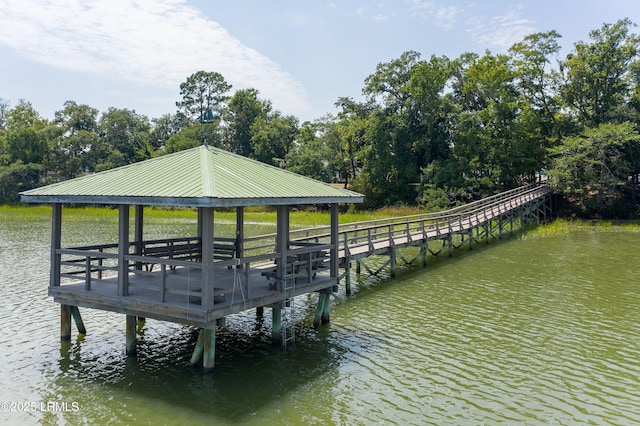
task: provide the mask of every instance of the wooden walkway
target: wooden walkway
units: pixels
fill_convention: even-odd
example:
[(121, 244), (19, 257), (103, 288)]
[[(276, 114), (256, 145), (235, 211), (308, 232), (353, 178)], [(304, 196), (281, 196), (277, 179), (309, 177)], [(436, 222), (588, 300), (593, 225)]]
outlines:
[[(363, 259), (376, 255), (389, 256), (389, 261), (375, 271), (368, 271), (375, 274), (387, 266), (391, 265), (391, 275), (395, 275), (395, 263), (400, 249), (408, 247), (420, 247), (420, 254), (411, 261), (421, 258), (425, 266), (428, 254), (436, 256), (443, 252), (451, 255), (452, 249), (466, 245), (470, 247), (481, 240), (487, 242), (492, 238), (501, 238), (505, 232), (512, 233), (517, 228), (522, 228), (524, 223), (545, 221), (551, 217), (551, 207), (549, 201), (551, 189), (548, 185), (534, 184), (508, 191), (465, 205), (441, 212), (340, 225), (340, 241), (339, 250), (340, 266), (344, 269), (347, 289), (349, 285), (351, 261), (356, 261), (360, 267)], [(329, 228), (315, 228), (307, 230), (292, 231), (291, 235), (296, 241), (311, 242), (327, 241)]]
[[(131, 318), (151, 318), (202, 327), (206, 338), (226, 316), (252, 309), (273, 308), (274, 339), (286, 341), (286, 331), (281, 322), (281, 310), (299, 295), (315, 292), (320, 294), (314, 324), (328, 321), (331, 294), (342, 281), (350, 292), (351, 269), (354, 262), (358, 274), (363, 266), (369, 273), (376, 274), (388, 267), (394, 277), (398, 258), (410, 263), (419, 260), (426, 266), (428, 255), (451, 254), (453, 249), (468, 246), (513, 232), (527, 222), (538, 222), (551, 218), (550, 189), (547, 185), (537, 184), (522, 187), (442, 212), (363, 222), (342, 224), (338, 228), (337, 240), (331, 241), (331, 226), (290, 231), (286, 254), (275, 252), (277, 234), (243, 238), (241, 251), (234, 240), (218, 238), (214, 240), (213, 261), (210, 271), (214, 286), (212, 304), (208, 306), (202, 301), (203, 269), (201, 240), (196, 237), (131, 242), (129, 254), (118, 253), (118, 244), (56, 249), (55, 253), (60, 256), (60, 271), (52, 270), (52, 281), (60, 285), (49, 285), (49, 293), (62, 307), (61, 335), (68, 335), (70, 317), (79, 318), (78, 307), (87, 307), (127, 314), (127, 350), (135, 350), (135, 328), (131, 324)], [(386, 262), (373, 271), (363, 260), (372, 256), (387, 256)], [(418, 255), (408, 260), (401, 250), (408, 247), (418, 247)], [(278, 278), (278, 261), (286, 258), (286, 276)], [(84, 330), (80, 322), (78, 328)]]

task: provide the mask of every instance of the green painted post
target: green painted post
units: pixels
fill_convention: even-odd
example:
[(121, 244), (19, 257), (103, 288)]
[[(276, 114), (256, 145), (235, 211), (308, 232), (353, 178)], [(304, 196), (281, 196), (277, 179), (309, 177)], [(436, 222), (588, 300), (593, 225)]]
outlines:
[(313, 323), (314, 328), (319, 326), (321, 322), (321, 318), (324, 310), (325, 299), (327, 295), (326, 293), (321, 292), (318, 296), (318, 303), (317, 305)]
[(322, 324), (326, 324), (330, 322), (330, 314), (331, 300), (330, 295), (327, 291), (327, 293), (323, 293), (325, 294), (323, 310), (322, 314), (321, 321)]
[(273, 344), (282, 344), (282, 308), (274, 306), (272, 309), (272, 340)]
[(206, 370), (210, 370), (214, 368), (215, 362), (215, 346), (216, 328), (205, 328), (203, 331), (204, 336), (203, 341), (203, 368)]
[(136, 323), (136, 316), (130, 315), (126, 315), (126, 354), (131, 356), (135, 356), (136, 352), (136, 347), (137, 339), (136, 332), (137, 334)]
[(358, 277), (361, 273), (361, 262), (358, 260), (356, 260), (356, 275), (358, 275)]
[(61, 305), (61, 322), (60, 335), (61, 341), (70, 341), (71, 337), (71, 306), (65, 305)]
[(190, 366), (194, 366), (199, 362), (202, 357), (203, 352), (204, 348), (204, 332), (202, 328), (199, 333), (197, 341), (190, 361)]
[(79, 333), (83, 335), (86, 335), (86, 329), (83, 323), (79, 310), (77, 306), (70, 306), (71, 312)]

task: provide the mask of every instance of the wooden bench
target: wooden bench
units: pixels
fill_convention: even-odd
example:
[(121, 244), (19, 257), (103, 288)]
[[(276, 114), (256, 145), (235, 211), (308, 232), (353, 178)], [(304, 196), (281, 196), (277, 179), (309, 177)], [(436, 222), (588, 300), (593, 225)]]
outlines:
[[(322, 269), (325, 256), (323, 250), (319, 250), (286, 257), (287, 259), (287, 269), (291, 264), (294, 270), (290, 271), (286, 273), (291, 273), (297, 282), (301, 278), (306, 278), (310, 281), (316, 277), (318, 270)], [(278, 258), (276, 258), (273, 265), (267, 268), (261, 272), (261, 275), (265, 277), (269, 280), (276, 280), (278, 271)], [(276, 289), (276, 283), (269, 282), (269, 289)]]
[[(201, 245), (199, 241), (195, 243), (191, 242), (184, 243), (182, 242), (177, 243), (169, 241), (170, 242), (160, 243), (163, 245), (152, 245), (144, 247), (142, 255), (146, 257), (151, 257), (164, 258), (176, 260), (193, 261), (199, 261), (201, 258)], [(153, 270), (155, 263), (150, 262), (146, 264), (146, 269), (149, 271)], [(171, 266), (171, 269), (175, 269), (175, 266)]]

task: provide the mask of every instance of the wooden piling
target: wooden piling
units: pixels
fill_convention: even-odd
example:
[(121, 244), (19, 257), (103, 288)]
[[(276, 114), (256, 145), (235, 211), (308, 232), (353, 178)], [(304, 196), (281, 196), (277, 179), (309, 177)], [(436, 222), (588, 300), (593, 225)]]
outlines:
[(393, 246), (390, 249), (390, 275), (393, 279), (396, 275), (396, 265), (397, 255), (396, 248), (397, 247)]
[(77, 306), (72, 306), (70, 307), (71, 311), (71, 315), (72, 315), (79, 333), (83, 335), (86, 335), (86, 329), (83, 322), (80, 314), (79, 309)]
[(351, 295), (351, 261), (348, 257), (345, 261), (345, 291), (347, 295)]
[(325, 301), (327, 294), (323, 292), (320, 292), (318, 296), (318, 301), (314, 318), (313, 325), (314, 327), (318, 327), (321, 323), (322, 316), (324, 311), (324, 307)]
[(210, 370), (214, 368), (215, 362), (215, 346), (216, 328), (205, 328), (203, 331), (203, 368), (206, 370)]
[(70, 341), (71, 337), (71, 306), (62, 304), (61, 307), (61, 320), (60, 337), (61, 341)]
[(194, 366), (201, 360), (204, 348), (204, 333), (202, 328), (199, 333), (197, 341), (190, 361), (190, 365)]
[(427, 267), (428, 265), (428, 241), (426, 240), (424, 240), (424, 245), (420, 247), (422, 258), (422, 265), (423, 267)]
[(323, 310), (321, 318), (321, 322), (322, 324), (326, 324), (330, 322), (330, 305), (331, 307), (330, 300), (331, 302), (330, 294), (331, 293), (327, 292), (325, 294)]
[(137, 319), (136, 316), (130, 315), (126, 315), (126, 354), (130, 356), (136, 356), (137, 332), (136, 323)]
[(278, 306), (272, 306), (272, 340), (274, 344), (280, 344), (282, 341), (282, 308)]

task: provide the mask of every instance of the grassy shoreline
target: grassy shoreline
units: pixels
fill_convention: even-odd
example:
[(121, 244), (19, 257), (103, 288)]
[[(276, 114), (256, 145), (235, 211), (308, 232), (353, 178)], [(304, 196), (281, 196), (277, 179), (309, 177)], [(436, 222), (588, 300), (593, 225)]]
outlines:
[[(416, 208), (404, 207), (394, 207), (371, 211), (358, 212), (348, 211), (340, 214), (340, 223), (348, 223), (419, 214), (424, 212)], [(51, 207), (47, 205), (0, 205), (0, 220), (4, 217), (18, 217), (26, 219), (48, 217), (51, 213)], [(330, 213), (326, 211), (315, 211), (292, 209), (290, 216), (292, 226), (312, 227), (313, 226), (330, 225)], [(156, 220), (190, 219), (195, 219), (197, 215), (196, 209), (190, 208), (146, 207), (145, 212), (145, 217)], [(63, 212), (63, 217), (71, 218), (92, 217), (117, 218), (118, 212), (117, 208), (109, 207), (82, 206), (84, 207), (64, 207)], [(276, 210), (263, 207), (250, 207), (245, 209), (245, 221), (271, 224), (276, 222)], [(229, 209), (215, 210), (215, 218), (224, 222), (235, 221), (235, 210)]]
[[(592, 229), (603, 231), (617, 232), (624, 231), (640, 232), (640, 221), (619, 221), (572, 219), (557, 218), (548, 223), (528, 228), (526, 234), (527, 238), (552, 235), (560, 235)], [(419, 214), (424, 213), (416, 208), (404, 207), (394, 207), (371, 211), (361, 211), (357, 212), (349, 211), (340, 214), (340, 223), (348, 223)], [(48, 205), (0, 205), (0, 218), (43, 219), (48, 219), (52, 208)], [(71, 219), (88, 218), (100, 218), (117, 221), (118, 212), (117, 208), (89, 206), (85, 207), (65, 207), (63, 216)], [(330, 215), (328, 211), (311, 211), (294, 209), (291, 213), (291, 225), (297, 227), (309, 227), (326, 225), (330, 224)], [(196, 220), (197, 214), (195, 209), (187, 208), (162, 208), (150, 207), (145, 210), (145, 217), (155, 220), (161, 220), (165, 218), (169, 220)], [(245, 222), (272, 224), (276, 222), (276, 211), (268, 208), (258, 207), (256, 208), (247, 208), (245, 212)], [(215, 212), (215, 219), (226, 222), (235, 222), (235, 211), (228, 209), (223, 209)]]

